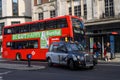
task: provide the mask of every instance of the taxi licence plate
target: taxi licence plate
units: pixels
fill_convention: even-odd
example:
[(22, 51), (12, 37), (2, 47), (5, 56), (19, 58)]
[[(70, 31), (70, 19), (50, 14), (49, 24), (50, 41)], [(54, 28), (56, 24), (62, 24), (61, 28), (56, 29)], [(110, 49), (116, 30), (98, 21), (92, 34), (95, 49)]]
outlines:
[(87, 61), (86, 66), (93, 66), (93, 63), (89, 62), (88, 63)]

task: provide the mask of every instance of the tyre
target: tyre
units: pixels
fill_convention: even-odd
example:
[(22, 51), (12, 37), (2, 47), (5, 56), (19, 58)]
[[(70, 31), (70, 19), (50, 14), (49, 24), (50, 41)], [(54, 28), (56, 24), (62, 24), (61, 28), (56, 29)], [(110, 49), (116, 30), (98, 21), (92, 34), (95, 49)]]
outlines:
[(49, 58), (47, 59), (48, 63), (48, 66), (51, 67), (52, 67), (53, 64), (51, 59)]
[(90, 66), (89, 69), (93, 69), (94, 67), (95, 66)]
[(75, 68), (74, 61), (72, 60), (70, 60), (68, 65), (71, 70), (74, 70)]
[(21, 61), (21, 55), (20, 54), (16, 54), (16, 59), (17, 61)]

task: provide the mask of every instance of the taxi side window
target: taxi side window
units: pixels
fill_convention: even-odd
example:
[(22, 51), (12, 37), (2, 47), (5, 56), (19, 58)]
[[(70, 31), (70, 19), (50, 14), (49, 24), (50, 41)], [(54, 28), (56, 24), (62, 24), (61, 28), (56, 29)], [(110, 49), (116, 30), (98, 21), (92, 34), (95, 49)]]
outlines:
[(58, 50), (60, 51), (58, 52), (64, 52), (62, 53), (67, 52), (67, 49), (65, 45), (60, 45), (62, 46), (59, 46)]
[(58, 46), (53, 46), (53, 50), (51, 51), (55, 52), (58, 52)]

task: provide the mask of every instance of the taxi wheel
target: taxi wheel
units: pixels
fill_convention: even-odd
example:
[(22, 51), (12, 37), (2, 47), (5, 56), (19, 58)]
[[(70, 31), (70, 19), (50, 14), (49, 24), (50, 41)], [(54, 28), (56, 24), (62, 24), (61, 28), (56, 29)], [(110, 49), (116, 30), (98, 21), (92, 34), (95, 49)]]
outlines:
[(50, 68), (53, 64), (50, 58), (48, 58), (47, 62), (48, 60), (48, 65)]
[(69, 68), (72, 70), (76, 69), (75, 68), (74, 62), (75, 61), (71, 60), (69, 62)]
[(94, 67), (95, 66), (90, 66), (89, 69), (93, 69)]

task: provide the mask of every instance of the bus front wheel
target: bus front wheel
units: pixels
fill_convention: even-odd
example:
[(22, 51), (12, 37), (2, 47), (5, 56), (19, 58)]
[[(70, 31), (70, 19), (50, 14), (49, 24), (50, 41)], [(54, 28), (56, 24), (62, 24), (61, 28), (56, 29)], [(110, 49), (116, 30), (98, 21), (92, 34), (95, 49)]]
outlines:
[(19, 61), (21, 60), (21, 55), (20, 54), (16, 54), (16, 60)]

